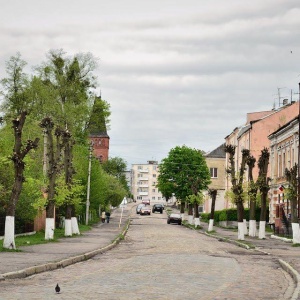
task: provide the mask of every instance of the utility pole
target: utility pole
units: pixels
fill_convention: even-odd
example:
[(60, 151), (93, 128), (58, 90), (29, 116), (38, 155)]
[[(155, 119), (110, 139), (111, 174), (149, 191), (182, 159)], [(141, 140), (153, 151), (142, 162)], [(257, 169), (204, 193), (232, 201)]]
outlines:
[(93, 148), (91, 143), (90, 145), (89, 148), (89, 159), (88, 174), (87, 191), (86, 209), (86, 225), (88, 225), (89, 218), (89, 214), (90, 198), (90, 187), (91, 169), (92, 152)]

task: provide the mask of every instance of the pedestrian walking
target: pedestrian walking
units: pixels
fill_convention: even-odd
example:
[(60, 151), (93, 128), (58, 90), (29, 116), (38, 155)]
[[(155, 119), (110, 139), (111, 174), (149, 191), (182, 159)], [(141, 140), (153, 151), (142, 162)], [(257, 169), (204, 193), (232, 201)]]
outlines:
[(105, 214), (106, 216), (107, 223), (109, 223), (110, 217), (110, 212), (108, 209)]

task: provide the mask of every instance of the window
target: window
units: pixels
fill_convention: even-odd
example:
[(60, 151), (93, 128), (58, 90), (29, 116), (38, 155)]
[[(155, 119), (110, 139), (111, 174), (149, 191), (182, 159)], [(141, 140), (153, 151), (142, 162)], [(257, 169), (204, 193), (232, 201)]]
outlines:
[(153, 174), (153, 177), (156, 178), (156, 174)]
[(137, 196), (137, 200), (142, 200), (142, 196)]
[(218, 177), (217, 174), (218, 176), (217, 172), (217, 168), (210, 168), (210, 174), (211, 178), (217, 178)]
[(161, 200), (161, 197), (158, 197), (158, 200)]
[(138, 177), (143, 177), (143, 174), (138, 174)]
[(155, 197), (152, 197), (152, 200), (155, 200)]
[(138, 166), (138, 170), (142, 170), (144, 168), (142, 166)]
[(158, 168), (155, 166), (153, 166), (153, 170), (156, 170)]
[(279, 153), (278, 158), (278, 177), (281, 177), (282, 175), (282, 165), (281, 156)]
[(151, 189), (153, 190), (151, 191), (155, 193), (155, 189)]

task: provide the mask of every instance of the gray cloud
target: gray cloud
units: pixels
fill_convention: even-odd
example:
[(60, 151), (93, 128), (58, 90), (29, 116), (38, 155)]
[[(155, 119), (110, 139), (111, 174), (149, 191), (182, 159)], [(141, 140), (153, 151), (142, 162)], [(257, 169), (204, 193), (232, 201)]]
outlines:
[(172, 147), (184, 144), (207, 151), (212, 150), (224, 142), (224, 138), (236, 127), (245, 123), (247, 112), (272, 109), (274, 104), (278, 106), (277, 88), (281, 87), (281, 96), (298, 100), (297, 93), (300, 70), (300, 45), (299, 41), (300, 13), (300, 4), (296, 1), (271, 0), (246, 2), (234, 0), (225, 1), (217, 0), (208, 1), (190, 0), (180, 1), (174, 5), (174, 1), (99, 1), (93, 0), (81, 1), (71, 0), (44, 2), (36, 0), (18, 1), (12, 0), (3, 4), (0, 13), (0, 43), (5, 46), (0, 49), (0, 76), (4, 76), (4, 62), (19, 50), (30, 67), (42, 63), (48, 50), (63, 48), (67, 53), (90, 52), (100, 58), (97, 73), (103, 98), (110, 102), (112, 111), (110, 136), (111, 140), (110, 155), (124, 157), (129, 164), (143, 162), (149, 159), (162, 159)]

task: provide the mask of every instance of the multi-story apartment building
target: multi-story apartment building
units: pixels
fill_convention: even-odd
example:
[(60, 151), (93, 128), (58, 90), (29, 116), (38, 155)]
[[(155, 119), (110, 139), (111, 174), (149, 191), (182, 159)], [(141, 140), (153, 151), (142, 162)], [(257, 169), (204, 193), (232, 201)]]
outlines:
[(134, 197), (134, 200), (162, 200), (163, 198), (162, 194), (158, 190), (156, 186), (159, 173), (158, 161), (154, 161), (150, 160), (147, 164), (132, 164), (132, 180), (131, 191)]

